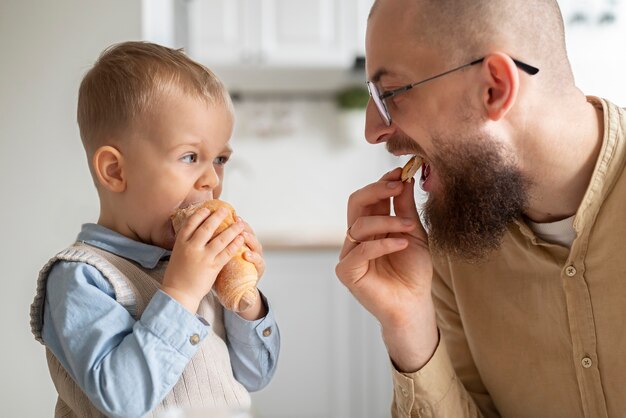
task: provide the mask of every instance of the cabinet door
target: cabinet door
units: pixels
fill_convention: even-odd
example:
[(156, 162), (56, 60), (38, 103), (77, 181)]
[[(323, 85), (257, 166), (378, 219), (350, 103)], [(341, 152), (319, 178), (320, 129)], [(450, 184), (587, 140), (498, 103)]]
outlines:
[(265, 256), (267, 266), (266, 273), (259, 285), (273, 307), (281, 334), (281, 350), (277, 371), (271, 383), (263, 390), (252, 394), (252, 413), (255, 418), (373, 418), (388, 417), (393, 393), (389, 359), (380, 334), (380, 326), (364, 308), (360, 306), (336, 277), (334, 271), (339, 249), (334, 250), (280, 251), (266, 251)]
[(305, 65), (310, 66), (323, 66), (327, 65), (336, 66), (350, 65), (353, 55), (348, 44), (350, 29), (348, 11), (351, 2), (347, 1), (325, 0), (265, 0), (261, 5), (260, 24), (261, 28), (261, 51), (263, 64), (267, 65), (284, 66)]
[(191, 56), (204, 64), (211, 65), (237, 64), (245, 61), (251, 53), (249, 27), (246, 23), (246, 11), (245, 6), (248, 1), (242, 0), (190, 0), (187, 8), (188, 36), (188, 49)]
[(368, 18), (370, 10), (375, 0), (355, 0), (356, 4), (356, 32), (355, 36), (356, 38), (355, 42), (356, 50), (357, 55), (365, 57), (365, 38)]

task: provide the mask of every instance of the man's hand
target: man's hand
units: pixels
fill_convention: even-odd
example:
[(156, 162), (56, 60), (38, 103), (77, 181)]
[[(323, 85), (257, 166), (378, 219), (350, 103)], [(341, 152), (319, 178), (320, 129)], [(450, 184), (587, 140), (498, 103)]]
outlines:
[[(412, 371), (421, 368), (433, 354), (438, 342), (438, 336), (432, 299), (430, 294), (433, 270), (426, 234), (420, 222), (414, 199), (414, 180), (404, 184), (400, 180), (400, 168), (384, 175), (378, 182), (368, 185), (352, 194), (348, 203), (348, 232), (357, 244), (346, 237), (336, 269), (337, 276), (363, 306), (378, 319), (382, 327), (383, 336), (391, 358), (401, 370)], [(395, 216), (391, 216), (391, 202), (392, 198)]]

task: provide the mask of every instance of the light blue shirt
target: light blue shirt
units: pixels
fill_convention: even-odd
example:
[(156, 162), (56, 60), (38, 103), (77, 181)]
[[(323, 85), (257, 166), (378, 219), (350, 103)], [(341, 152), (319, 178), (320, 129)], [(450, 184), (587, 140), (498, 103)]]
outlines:
[[(211, 325), (198, 316), (194, 315), (167, 294), (159, 290), (150, 301), (140, 319), (136, 321), (122, 305), (116, 302), (113, 288), (97, 269), (84, 263), (62, 261), (55, 264), (50, 273), (47, 282), (42, 336), (47, 346), (96, 407), (107, 415), (115, 417), (141, 417), (156, 407), (178, 381), (184, 369), (199, 347), (190, 342), (190, 336), (197, 334), (202, 340), (209, 335)], [(265, 317), (255, 321), (248, 321), (225, 309), (224, 319), (228, 346), (234, 376), (248, 391), (257, 391), (267, 385), (275, 372), (280, 346), (279, 331), (271, 308), (263, 296), (269, 312)], [(168, 250), (132, 240), (97, 224), (85, 224), (76, 239), (136, 262), (148, 269), (154, 268), (161, 259), (170, 255)]]

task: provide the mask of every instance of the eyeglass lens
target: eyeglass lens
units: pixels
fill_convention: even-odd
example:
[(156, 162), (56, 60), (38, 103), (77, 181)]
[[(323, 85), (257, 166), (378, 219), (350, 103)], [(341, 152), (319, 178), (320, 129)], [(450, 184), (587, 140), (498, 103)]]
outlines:
[(380, 97), (380, 94), (375, 84), (369, 81), (367, 84), (370, 94), (371, 98), (372, 98), (381, 117), (387, 126), (389, 126), (391, 121), (387, 108), (384, 102)]

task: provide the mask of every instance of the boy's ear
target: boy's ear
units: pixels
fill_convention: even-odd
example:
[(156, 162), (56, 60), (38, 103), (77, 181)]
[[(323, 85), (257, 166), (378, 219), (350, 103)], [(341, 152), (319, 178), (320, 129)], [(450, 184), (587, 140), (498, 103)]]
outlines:
[(93, 169), (99, 184), (103, 187), (112, 192), (117, 193), (123, 192), (126, 188), (126, 181), (124, 169), (124, 158), (122, 154), (119, 150), (112, 146), (106, 146), (99, 147), (95, 152), (92, 159)]
[(503, 118), (513, 106), (516, 100), (519, 89), (519, 73), (514, 61), (508, 55), (501, 53), (494, 53), (485, 57), (482, 67), (482, 75), (485, 82), (482, 99), (482, 104), (488, 118), (493, 121), (497, 121)]

